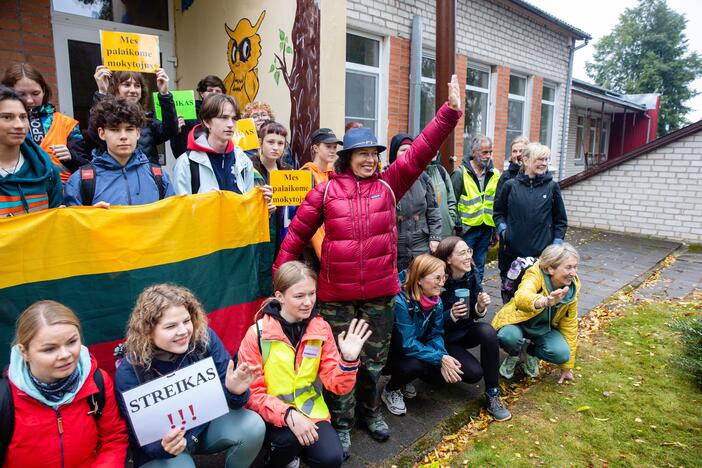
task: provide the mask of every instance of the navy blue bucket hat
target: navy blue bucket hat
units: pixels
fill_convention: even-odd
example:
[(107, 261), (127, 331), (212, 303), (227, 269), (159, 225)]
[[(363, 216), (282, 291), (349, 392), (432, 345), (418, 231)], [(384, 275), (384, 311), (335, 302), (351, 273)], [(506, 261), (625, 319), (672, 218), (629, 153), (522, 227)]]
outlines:
[(346, 132), (343, 139), (343, 149), (336, 152), (339, 157), (349, 156), (354, 149), (376, 147), (379, 153), (380, 153), (386, 150), (385, 146), (378, 144), (376, 137), (371, 129), (367, 127), (360, 127), (356, 128), (353, 128)]

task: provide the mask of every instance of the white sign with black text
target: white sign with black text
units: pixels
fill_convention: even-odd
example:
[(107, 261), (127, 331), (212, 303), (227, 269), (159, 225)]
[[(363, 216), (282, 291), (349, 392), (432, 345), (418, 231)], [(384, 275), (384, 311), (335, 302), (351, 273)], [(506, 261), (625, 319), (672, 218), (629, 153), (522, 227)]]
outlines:
[(213, 359), (208, 357), (173, 373), (148, 382), (122, 393), (132, 426), (141, 446), (160, 440), (170, 431), (177, 427), (187, 430), (213, 420), (229, 411), (223, 388)]

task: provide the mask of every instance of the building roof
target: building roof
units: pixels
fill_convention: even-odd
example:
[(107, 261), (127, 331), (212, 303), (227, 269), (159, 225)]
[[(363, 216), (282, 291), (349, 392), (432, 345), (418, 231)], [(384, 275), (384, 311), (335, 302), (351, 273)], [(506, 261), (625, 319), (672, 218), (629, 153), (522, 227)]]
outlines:
[(592, 37), (587, 33), (580, 29), (566, 22), (523, 0), (510, 0), (510, 3), (517, 5), (523, 9), (540, 17), (559, 29), (564, 30), (577, 39), (589, 41)]
[[(572, 93), (581, 95), (599, 102), (604, 101), (620, 108), (627, 108), (636, 111), (646, 111), (647, 107), (645, 103), (642, 103), (642, 96), (657, 96), (655, 95), (634, 95), (630, 96), (615, 92), (597, 85), (573, 78), (572, 83)], [(576, 107), (578, 103), (574, 101)]]
[(559, 183), (561, 189), (566, 188), (593, 176), (601, 173), (621, 164), (677, 141), (683, 138), (697, 133), (702, 131), (702, 120), (694, 123), (637, 148), (619, 157), (608, 160), (601, 164), (596, 165), (584, 171), (562, 180)]

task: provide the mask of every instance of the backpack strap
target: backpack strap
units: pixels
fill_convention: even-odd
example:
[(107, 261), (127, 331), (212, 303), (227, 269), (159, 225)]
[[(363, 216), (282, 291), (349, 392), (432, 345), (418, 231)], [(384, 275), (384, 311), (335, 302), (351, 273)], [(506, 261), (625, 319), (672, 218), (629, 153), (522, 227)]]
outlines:
[(92, 415), (96, 422), (102, 415), (103, 410), (105, 406), (105, 388), (104, 377), (98, 367), (93, 374), (93, 379), (98, 389), (97, 393), (93, 394), (88, 397), (88, 403), (90, 411), (88, 413)]
[(0, 377), (0, 465), (4, 465), (5, 460), (10, 443), (13, 435), (15, 419), (14, 406), (11, 387), (6, 372), (3, 371)]
[(93, 164), (89, 163), (79, 167), (80, 175), (80, 190), (81, 202), (83, 206), (92, 206), (94, 198), (96, 186), (95, 175)]
[(187, 158), (188, 157), (190, 169), (191, 179), (191, 194), (197, 194), (199, 190), (200, 186), (200, 171), (198, 163), (189, 158), (189, 149), (186, 153)]
[(165, 197), (165, 186), (163, 178), (163, 172), (162, 167), (158, 164), (154, 163), (150, 163), (151, 174), (157, 186), (159, 194), (159, 200), (163, 200)]
[(269, 356), (270, 352), (270, 348), (271, 346), (269, 341), (262, 339), (263, 317), (262, 319), (257, 320), (255, 324), (257, 332), (259, 346), (259, 350), (261, 354), (262, 358), (262, 367), (264, 366)]

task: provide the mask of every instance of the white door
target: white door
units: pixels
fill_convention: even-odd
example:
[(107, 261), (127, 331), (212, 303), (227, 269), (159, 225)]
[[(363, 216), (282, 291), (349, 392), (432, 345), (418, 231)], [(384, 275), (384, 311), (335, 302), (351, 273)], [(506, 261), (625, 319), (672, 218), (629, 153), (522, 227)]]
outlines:
[[(125, 2), (118, 0), (96, 0), (86, 7), (86, 2), (79, 0), (52, 0), (52, 20), (59, 102), (61, 112), (72, 116), (79, 121), (82, 129), (86, 129), (93, 94), (97, 89), (93, 76), (96, 67), (102, 63), (99, 30), (109, 30), (158, 35), (161, 55), (161, 63), (171, 79), (171, 88), (175, 90), (175, 46), (173, 28), (172, 0), (151, 0), (147, 2)], [(154, 74), (144, 74), (150, 88), (150, 93), (156, 91)], [(168, 144), (158, 152), (168, 155), (168, 162), (173, 161)], [(145, 24), (156, 27), (139, 26)]]

